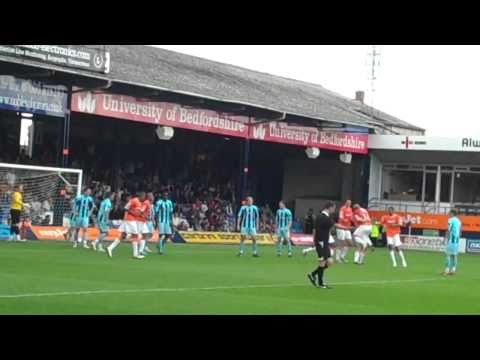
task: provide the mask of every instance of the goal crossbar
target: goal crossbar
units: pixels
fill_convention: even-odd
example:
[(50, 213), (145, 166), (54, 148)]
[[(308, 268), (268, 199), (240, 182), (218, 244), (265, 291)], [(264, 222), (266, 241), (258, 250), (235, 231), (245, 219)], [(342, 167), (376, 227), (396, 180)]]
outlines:
[(55, 167), (37, 166), (25, 165), (6, 163), (0, 163), (0, 169), (3, 168), (26, 170), (48, 171), (57, 173), (62, 180), (68, 185), (72, 185), (60, 174), (65, 173), (78, 174), (79, 178), (78, 182), (80, 185), (77, 189), (77, 196), (81, 195), (81, 187), (83, 179), (83, 171), (80, 169), (63, 168)]

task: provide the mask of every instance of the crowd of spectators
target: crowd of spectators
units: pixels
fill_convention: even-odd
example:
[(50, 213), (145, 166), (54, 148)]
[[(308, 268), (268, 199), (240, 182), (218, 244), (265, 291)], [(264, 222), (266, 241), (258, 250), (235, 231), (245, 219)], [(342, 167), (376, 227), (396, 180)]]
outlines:
[[(144, 174), (137, 165), (127, 164), (124, 168), (115, 174), (109, 169), (101, 171), (95, 167), (88, 173), (84, 173), (84, 181), (91, 189), (97, 208), (107, 192), (115, 191), (116, 193), (111, 214), (112, 220), (119, 220), (123, 218), (123, 209), (127, 202), (128, 195), (141, 190), (153, 192), (156, 200), (160, 197), (161, 192), (167, 188), (171, 199), (175, 205), (173, 221), (177, 229), (184, 231), (217, 231), (232, 232), (236, 230), (236, 218), (239, 202), (236, 198), (236, 185), (234, 180), (224, 180), (219, 183), (206, 178), (198, 179), (189, 179), (185, 176), (181, 179), (174, 179), (163, 181), (153, 174)], [(274, 233), (274, 213), (268, 204), (257, 204), (260, 211), (260, 217), (259, 232)], [(57, 199), (50, 199), (34, 205), (33, 209), (40, 211), (40, 208), (49, 214), (49, 221), (54, 220), (52, 214), (58, 206), (65, 207), (63, 211), (68, 212), (70, 206), (65, 202), (59, 205)], [(2, 158), (1, 161), (32, 165), (50, 163), (54, 159), (30, 159), (23, 149), (15, 159)], [(72, 168), (82, 168), (78, 160), (72, 160)], [(294, 221), (293, 228), (300, 230), (300, 225), (298, 221)], [(34, 223), (45, 222), (44, 217)]]
[[(169, 181), (165, 184), (157, 183), (148, 183), (143, 179), (132, 179), (130, 186), (125, 185), (116, 191), (111, 218), (115, 220), (121, 219), (123, 215), (123, 209), (127, 201), (128, 195), (139, 190), (151, 191), (157, 200), (165, 189), (169, 191), (169, 196), (175, 205), (173, 220), (174, 226), (178, 229), (184, 231), (216, 231), (231, 232), (235, 231), (236, 223), (237, 203), (235, 195), (235, 185), (232, 181), (224, 184), (214, 184), (203, 181), (189, 181), (179, 182)], [(259, 206), (260, 214), (259, 232), (274, 232), (274, 215), (269, 205)], [(91, 180), (87, 182), (92, 190), (92, 194), (98, 207), (98, 205), (107, 192), (114, 191), (113, 187), (103, 182)]]

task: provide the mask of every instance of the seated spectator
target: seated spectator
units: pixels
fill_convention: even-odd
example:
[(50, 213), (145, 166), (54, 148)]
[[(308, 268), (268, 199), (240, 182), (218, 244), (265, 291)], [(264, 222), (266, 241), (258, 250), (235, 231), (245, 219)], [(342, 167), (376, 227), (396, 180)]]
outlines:
[(44, 219), (41, 221), (41, 225), (43, 226), (47, 226), (50, 225), (51, 221), (51, 219), (50, 215), (46, 215)]
[(304, 231), (302, 227), (301, 222), (298, 218), (295, 218), (292, 223), (291, 232), (294, 233), (303, 233), (303, 231)]

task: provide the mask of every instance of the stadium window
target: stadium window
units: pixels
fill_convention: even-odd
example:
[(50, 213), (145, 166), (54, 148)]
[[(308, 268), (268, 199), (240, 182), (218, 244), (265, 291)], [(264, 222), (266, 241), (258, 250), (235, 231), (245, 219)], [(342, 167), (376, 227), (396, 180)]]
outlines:
[(413, 170), (394, 170), (384, 169), (383, 173), (382, 190), (385, 199), (397, 201), (421, 201), (423, 175), (423, 171)]
[(450, 203), (451, 201), (452, 181), (453, 177), (453, 173), (451, 172), (443, 172), (441, 173), (440, 194), (440, 202)]
[(425, 179), (424, 194), (423, 201), (428, 202), (435, 202), (436, 183), (437, 173), (431, 172), (427, 172), (425, 175)]
[(476, 173), (456, 172), (454, 180), (454, 184), (453, 203), (473, 203), (480, 202), (480, 173)]

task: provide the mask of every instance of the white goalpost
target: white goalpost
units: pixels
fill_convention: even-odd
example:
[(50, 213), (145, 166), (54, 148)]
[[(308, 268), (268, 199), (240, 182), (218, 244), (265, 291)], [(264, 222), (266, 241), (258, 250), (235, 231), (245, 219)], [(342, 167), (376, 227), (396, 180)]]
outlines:
[(10, 214), (11, 196), (14, 190), (15, 186), (20, 184), (24, 186), (23, 197), (23, 202), (30, 206), (24, 208), (21, 216), (27, 216), (33, 225), (37, 226), (42, 225), (64, 226), (65, 220), (70, 214), (72, 210), (72, 200), (77, 196), (81, 194), (82, 188), (82, 180), (83, 172), (79, 169), (73, 169), (0, 163), (0, 224), (7, 224), (9, 219)]

